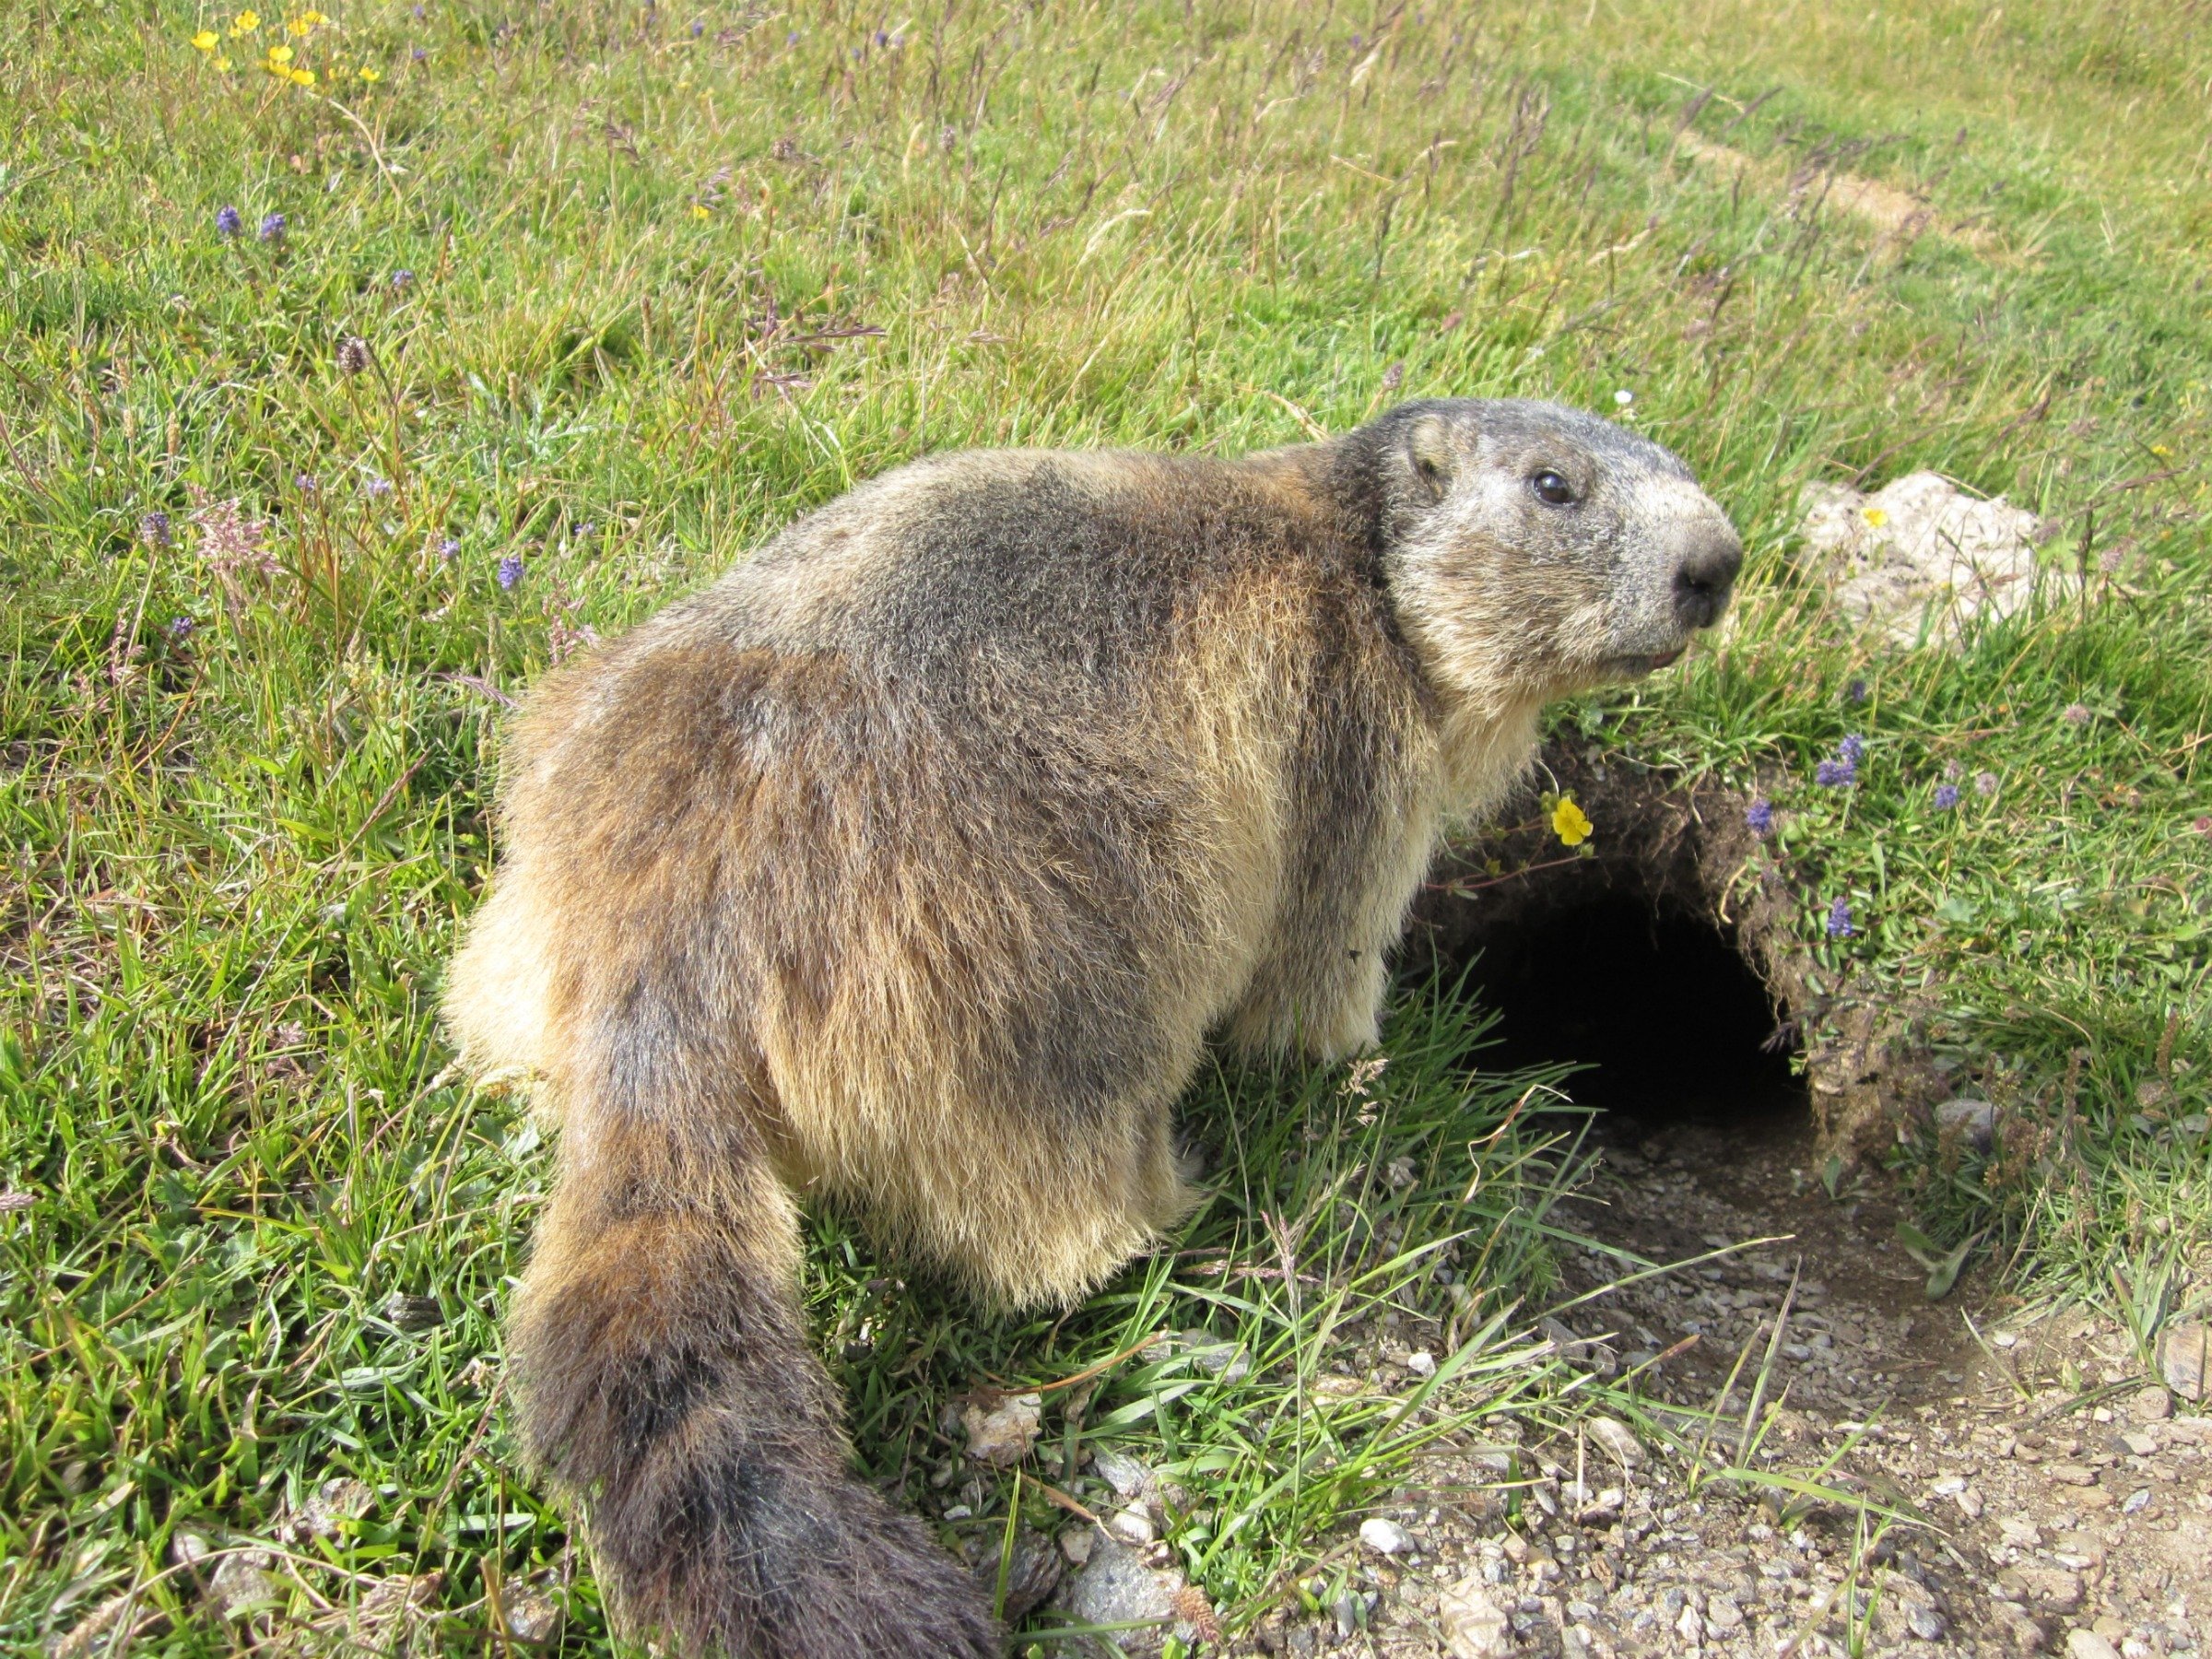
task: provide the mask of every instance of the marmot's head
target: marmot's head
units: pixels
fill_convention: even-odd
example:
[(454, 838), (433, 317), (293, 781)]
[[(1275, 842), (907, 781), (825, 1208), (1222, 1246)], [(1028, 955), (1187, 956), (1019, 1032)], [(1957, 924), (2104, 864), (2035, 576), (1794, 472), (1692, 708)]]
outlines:
[(1740, 540), (1729, 521), (1678, 459), (1660, 445), (1596, 417), (1560, 406), (1527, 401), (1433, 400), (1402, 406), (1341, 441), (1338, 465), (1373, 525), (1398, 613), (1441, 690), (1495, 700), (1552, 696), (1647, 673), (1676, 660), (1695, 632), (1720, 618), (1742, 559)]

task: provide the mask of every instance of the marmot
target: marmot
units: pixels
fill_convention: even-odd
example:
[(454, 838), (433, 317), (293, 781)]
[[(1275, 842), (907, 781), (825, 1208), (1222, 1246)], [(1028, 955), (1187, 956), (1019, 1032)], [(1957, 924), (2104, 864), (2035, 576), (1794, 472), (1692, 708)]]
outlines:
[(1231, 460), (1136, 453), (959, 453), (903, 465), (797, 522), (719, 580), (534, 689), (502, 767), (503, 863), (452, 971), (446, 1011), (468, 1065), (531, 1070), (559, 1135), (559, 1179), (512, 1317), (512, 1356), (526, 1453), (578, 1507), (618, 1623), (694, 1652), (813, 1659), (997, 1654), (1004, 1638), (971, 1574), (851, 1469), (830, 1379), (811, 1350), (798, 1300), (800, 1194), (850, 1206), (890, 1241), (998, 1306), (1072, 1302), (1170, 1228), (1190, 1203), (1170, 1116), (1208, 1040), (1333, 1057), (1374, 1041), (1388, 957), (1447, 817), (1492, 804), (1525, 766), (1546, 700), (1664, 666), (1722, 612), (1742, 555), (1729, 521), (1667, 450), (1593, 416), (1537, 402), (1413, 402), (1335, 440)]

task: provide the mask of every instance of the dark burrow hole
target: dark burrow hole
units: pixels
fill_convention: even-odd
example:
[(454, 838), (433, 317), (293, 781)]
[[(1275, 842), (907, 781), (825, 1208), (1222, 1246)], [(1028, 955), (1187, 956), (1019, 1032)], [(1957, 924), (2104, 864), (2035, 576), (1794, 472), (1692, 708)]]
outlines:
[(1482, 1065), (1501, 1070), (1563, 1063), (1583, 1066), (1564, 1085), (1574, 1102), (1601, 1109), (1594, 1130), (1605, 1142), (1635, 1144), (1679, 1130), (1718, 1131), (1721, 1139), (1793, 1140), (1809, 1132), (1812, 1108), (1805, 1079), (1792, 1073), (1790, 1031), (1759, 976), (1727, 929), (1681, 905), (1623, 887), (1572, 879), (1583, 871), (1571, 865), (1498, 914), (1495, 925), (1477, 925), (1453, 954), (1467, 965), (1467, 986), (1499, 1018)]

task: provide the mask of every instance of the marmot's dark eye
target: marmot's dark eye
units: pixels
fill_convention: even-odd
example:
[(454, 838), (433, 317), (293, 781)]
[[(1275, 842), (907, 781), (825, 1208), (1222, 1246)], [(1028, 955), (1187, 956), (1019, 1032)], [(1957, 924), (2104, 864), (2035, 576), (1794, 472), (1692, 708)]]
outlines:
[(1571, 487), (1564, 477), (1554, 471), (1547, 469), (1536, 473), (1530, 479), (1531, 488), (1539, 500), (1548, 505), (1560, 506), (1572, 504), (1575, 499)]

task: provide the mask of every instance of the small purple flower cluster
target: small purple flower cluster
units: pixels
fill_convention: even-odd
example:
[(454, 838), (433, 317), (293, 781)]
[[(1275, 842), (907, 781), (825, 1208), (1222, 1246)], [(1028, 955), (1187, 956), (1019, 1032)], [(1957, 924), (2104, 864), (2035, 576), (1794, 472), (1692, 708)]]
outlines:
[(258, 231), (258, 238), (264, 242), (281, 245), (287, 234), (288, 223), (286, 216), (279, 212), (269, 212), (261, 221)]
[(1765, 839), (1772, 833), (1775, 823), (1772, 804), (1763, 797), (1754, 799), (1746, 809), (1745, 818), (1747, 826), (1757, 838)]
[(1853, 936), (1856, 931), (1850, 904), (1845, 898), (1838, 897), (1830, 905), (1826, 923), (1826, 932), (1830, 938), (1845, 938)]
[(234, 239), (242, 233), (242, 219), (237, 206), (226, 205), (218, 210), (215, 218), (216, 229), (218, 237), (227, 240)]
[(1946, 782), (1938, 785), (1934, 793), (1933, 805), (1937, 811), (1949, 811), (1956, 807), (1959, 799), (1959, 791), (1955, 783)]
[(524, 561), (519, 555), (510, 554), (500, 559), (496, 570), (496, 579), (500, 587), (504, 591), (512, 591), (522, 580), (524, 573)]
[(1816, 783), (1824, 787), (1847, 787), (1855, 783), (1858, 767), (1865, 755), (1865, 743), (1862, 737), (1854, 734), (1847, 735), (1840, 746), (1836, 758), (1819, 762), (1816, 770)]
[(173, 544), (173, 532), (170, 515), (165, 512), (156, 510), (144, 515), (140, 524), (140, 541), (149, 548), (165, 549)]

